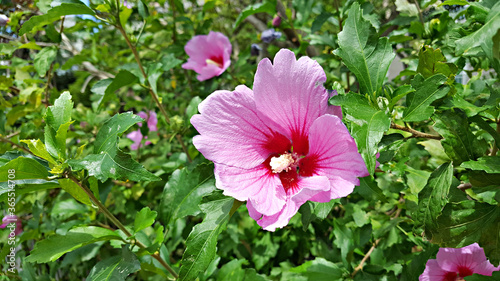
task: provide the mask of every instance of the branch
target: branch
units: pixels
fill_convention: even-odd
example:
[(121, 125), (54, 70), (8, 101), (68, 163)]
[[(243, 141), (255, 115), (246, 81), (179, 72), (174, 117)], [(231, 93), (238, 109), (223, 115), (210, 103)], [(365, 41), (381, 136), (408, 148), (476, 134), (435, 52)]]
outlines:
[(421, 132), (415, 130), (408, 127), (403, 126), (392, 123), (391, 124), (390, 128), (405, 131), (410, 133), (413, 135), (409, 138), (424, 138), (440, 140), (444, 138), (443, 137), (439, 135), (434, 135)]
[(374, 250), (376, 246), (377, 246), (381, 239), (379, 238), (374, 242), (372, 246), (363, 258), (360, 263), (355, 269), (353, 273), (351, 274), (351, 278), (355, 278), (353, 277), (363, 268), (364, 264), (370, 256), (371, 254)]
[(22, 150), (26, 152), (35, 156), (30, 150), (21, 145), (15, 143), (8, 139), (1, 137), (0, 136), (0, 141), (2, 142), (11, 144), (13, 146), (17, 147)]

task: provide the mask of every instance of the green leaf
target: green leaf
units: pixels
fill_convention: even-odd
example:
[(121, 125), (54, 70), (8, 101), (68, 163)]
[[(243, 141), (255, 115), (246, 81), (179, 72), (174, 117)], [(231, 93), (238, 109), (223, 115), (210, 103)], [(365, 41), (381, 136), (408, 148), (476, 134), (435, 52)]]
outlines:
[(321, 14), (316, 17), (312, 24), (311, 29), (311, 33), (313, 33), (320, 30), (322, 26), (329, 18), (333, 16), (333, 13), (323, 12)]
[(156, 211), (151, 211), (149, 207), (145, 207), (139, 211), (135, 217), (134, 226), (134, 231), (137, 232), (146, 228), (152, 225), (156, 219), (157, 213)]
[(255, 265), (255, 269), (258, 270), (262, 269), (265, 265), (269, 263), (271, 259), (275, 257), (279, 249), (279, 244), (274, 242), (269, 232), (266, 232), (262, 237), (252, 244), (252, 260)]
[(190, 120), (192, 116), (193, 116), (198, 113), (198, 106), (201, 102), (202, 101), (200, 97), (196, 96), (192, 98), (189, 104), (186, 109), (187, 120)]
[(139, 15), (145, 20), (146, 20), (149, 15), (149, 12), (147, 4), (144, 3), (144, 0), (139, 0), (137, 4), (138, 8)]
[(475, 116), (469, 119), (469, 120), (475, 123), (482, 129), (489, 133), (493, 138), (495, 140), (495, 144), (500, 150), (500, 134), (491, 126), (484, 120), (479, 116)]
[(428, 78), (435, 74), (442, 74), (448, 77), (457, 73), (458, 69), (456, 65), (452, 63), (447, 63), (445, 58), (439, 49), (434, 50), (431, 46), (423, 46), (419, 53), (419, 61), (417, 69), (417, 72), (421, 73), (425, 77), (423, 78)]
[(97, 100), (97, 109), (105, 104), (104, 103), (111, 99), (111, 97), (115, 95), (115, 91), (119, 89), (124, 86), (129, 85), (133, 83), (137, 80), (136, 76), (130, 72), (126, 70), (120, 70), (116, 76), (112, 79), (110, 78), (102, 80), (98, 82), (92, 87), (91, 91), (99, 97)]
[(322, 203), (310, 201), (308, 201), (300, 207), (299, 211), (301, 214), (301, 218), (304, 230), (306, 230), (311, 222), (316, 219), (320, 220), (324, 220), (328, 215), (331, 211), (334, 205), (339, 202), (337, 199), (334, 199), (329, 202)]
[(465, 281), (495, 281), (500, 280), (500, 271), (494, 271), (491, 276), (487, 276), (476, 273), (470, 276), (464, 277)]
[[(16, 197), (18, 196), (32, 192), (37, 191), (50, 189), (54, 188), (58, 188), (60, 186), (56, 180), (47, 181), (43, 179), (28, 179), (18, 180), (14, 180)], [(11, 192), (7, 181), (0, 181), (0, 201), (4, 201), (7, 200), (9, 192)]]
[(202, 164), (196, 167), (194, 170), (190, 171), (186, 168), (174, 171), (165, 186), (163, 192), (162, 199), (160, 205), (160, 217), (165, 225), (169, 225), (171, 222), (189, 215), (195, 215), (199, 214), (200, 210), (198, 206), (203, 196), (207, 195), (215, 190), (215, 182), (213, 165)]
[(54, 47), (46, 47), (41, 50), (41, 51), (37, 53), (34, 59), (34, 66), (37, 72), (40, 77), (44, 77), (49, 69), (50, 69), (50, 66), (55, 59), (57, 54), (57, 49)]
[(67, 162), (73, 170), (80, 170), (87, 169), (90, 176), (94, 176), (103, 182), (109, 178), (118, 179), (128, 179), (134, 181), (158, 181), (160, 178), (150, 173), (139, 163), (134, 160), (127, 154), (118, 149), (118, 137), (135, 124), (144, 120), (137, 115), (133, 115), (130, 111), (122, 114), (117, 114), (104, 123), (103, 127), (98, 131), (94, 145), (94, 154), (91, 154), (80, 160), (71, 160)]
[(349, 94), (335, 96), (330, 99), (330, 103), (334, 105), (341, 106), (347, 112), (346, 119), (352, 122), (351, 134), (356, 141), (359, 150), (367, 166), (369, 172), (373, 175), (376, 164), (376, 153), (378, 152), (377, 147), (384, 134), (390, 127), (390, 120), (385, 113), (370, 106), (368, 100), (364, 97), (360, 95), (352, 93), (347, 93)]
[(118, 281), (122, 280), (125, 281), (127, 276), (141, 269), (141, 265), (135, 254), (130, 251), (127, 246), (122, 246), (121, 256), (114, 256), (101, 261), (94, 266), (86, 279), (88, 281)]
[(259, 3), (251, 5), (250, 5), (241, 11), (241, 12), (238, 16), (234, 24), (234, 28), (238, 27), (239, 24), (249, 16), (258, 13), (267, 13), (271, 15), (274, 15), (276, 11), (276, 1), (264, 1), (263, 3)]
[(117, 149), (117, 144), (119, 135), (120, 136), (132, 126), (137, 123), (145, 121), (137, 115), (132, 114), (132, 112), (127, 112), (125, 113), (117, 114), (105, 122), (102, 127), (97, 134), (95, 143), (94, 144), (94, 153), (99, 154), (97, 153), (107, 152), (112, 155)]
[(21, 142), (26, 143), (28, 146), (30, 151), (35, 155), (41, 158), (46, 160), (51, 163), (55, 165), (57, 164), (56, 162), (48, 152), (44, 144), (39, 139), (37, 140), (21, 140)]
[(403, 113), (403, 121), (408, 122), (416, 122), (426, 120), (430, 118), (434, 111), (434, 107), (430, 105), (434, 101), (445, 96), (450, 89), (448, 85), (444, 85), (447, 79), (447, 77), (441, 74), (434, 75), (424, 80), (424, 76), (417, 74), (412, 81), (412, 86), (416, 91), (407, 95), (407, 107)]
[(34, 16), (24, 23), (19, 31), (18, 37), (21, 36), (28, 32), (31, 32), (34, 28), (38, 28), (56, 21), (60, 19), (60, 17), (68, 15), (83, 15), (81, 14), (95, 15), (94, 11), (82, 3), (62, 3), (62, 4), (51, 9), (44, 15)]
[(362, 196), (367, 200), (376, 200), (384, 202), (388, 201), (387, 200), (381, 189), (379, 188), (377, 184), (374, 180), (372, 176), (370, 176), (366, 177), (360, 178), (360, 185), (355, 187), (354, 191), (358, 193)]
[(235, 259), (231, 261), (222, 266), (222, 268), (218, 271), (216, 280), (219, 281), (229, 280), (234, 281), (243, 281), (245, 278), (245, 272), (241, 266), (245, 263), (249, 263), (245, 260), (243, 259), (237, 260), (239, 259)]
[(103, 182), (110, 178), (122, 180), (141, 181), (157, 181), (162, 180), (148, 171), (139, 163), (132, 159), (130, 155), (124, 153), (117, 148), (113, 153), (103, 151), (99, 154), (91, 154), (80, 160), (70, 160), (66, 162), (71, 166), (72, 170), (77, 171), (85, 169), (89, 171), (89, 176), (94, 176), (102, 182)]
[(456, 203), (447, 204), (441, 216), (438, 218), (436, 227), (431, 229), (432, 237), (432, 242), (437, 244), (441, 247), (463, 247), (476, 242), (483, 248), (488, 259), (494, 264), (498, 264), (500, 260), (500, 207), (484, 203), (480, 203), (473, 200), (467, 200)]
[(205, 203), (200, 205), (201, 210), (207, 215), (201, 223), (195, 225), (186, 242), (186, 249), (183, 255), (181, 263), (182, 264), (179, 275), (179, 281), (191, 280), (195, 280), (200, 273), (204, 272), (214, 258), (216, 253), (216, 248), (218, 236), (225, 227), (230, 216), (230, 212), (233, 205), (233, 199), (226, 197)]
[[(37, 161), (35, 159), (23, 157), (19, 157), (10, 161), (6, 164), (0, 168), (0, 182), (6, 182), (10, 179), (11, 180), (34, 179), (46, 179), (48, 176), (48, 172), (46, 168)], [(8, 171), (14, 169), (13, 178), (9, 178), (10, 173)]]
[(457, 55), (459, 55), (470, 50), (474, 47), (485, 44), (489, 41), (492, 41), (492, 39), (500, 28), (500, 2), (497, 2), (490, 10), (486, 19), (486, 23), (482, 27), (471, 34), (460, 39), (456, 41), (456, 47), (455, 51)]
[(307, 277), (309, 280), (322, 281), (341, 280), (343, 276), (343, 270), (333, 263), (322, 258), (319, 257), (313, 260), (308, 261), (298, 267), (292, 268), (289, 271), (299, 273), (303, 276)]
[(60, 126), (67, 123), (71, 121), (71, 116), (74, 104), (71, 100), (71, 95), (67, 90), (60, 95), (58, 99), (56, 99), (53, 106), (49, 106), (45, 115), (45, 120), (48, 125), (56, 132), (58, 131)]
[[(453, 167), (450, 162), (442, 165), (430, 175), (430, 177), (426, 185), (418, 194), (418, 200), (419, 198), (417, 214), (414, 219), (417, 226), (423, 225), (426, 230), (436, 226), (436, 221), (448, 201), (448, 196), (453, 176)], [(429, 239), (433, 238), (429, 235)]]
[(162, 64), (160, 63), (154, 63), (150, 64), (147, 70), (148, 79), (149, 85), (150, 83), (151, 88), (156, 95), (157, 93), (157, 81), (159, 77), (163, 74)]
[(453, 161), (454, 165), (458, 166), (465, 161), (475, 160), (483, 154), (485, 148), (472, 132), (467, 118), (463, 112), (455, 111), (457, 112), (448, 111), (442, 113), (434, 116), (435, 123), (434, 128), (444, 139), (440, 141), (446, 153)]
[(48, 237), (47, 239), (37, 242), (32, 250), (26, 260), (29, 262), (45, 263), (56, 260), (66, 253), (81, 247), (95, 242), (111, 240), (113, 239), (122, 240), (120, 235), (108, 229), (94, 226), (86, 226), (82, 227), (79, 227), (72, 229), (65, 235), (56, 234)]
[(354, 3), (349, 10), (349, 15), (342, 30), (338, 35), (338, 40), (339, 48), (335, 50), (335, 54), (341, 57), (345, 65), (355, 74), (360, 86), (360, 93), (372, 95), (380, 89), (383, 84), (386, 74), (391, 63), (395, 56), (391, 46), (388, 41), (388, 38), (384, 37), (379, 38), (375, 30), (370, 23), (363, 16), (360, 7), (358, 3)]
[(475, 170), (483, 170), (487, 173), (500, 173), (500, 156), (484, 156), (474, 161), (468, 161), (461, 164), (461, 167), (470, 169)]
[(62, 189), (63, 189), (71, 195), (77, 200), (82, 203), (89, 206), (92, 206), (92, 203), (89, 197), (81, 187), (70, 179), (59, 179), (58, 181)]

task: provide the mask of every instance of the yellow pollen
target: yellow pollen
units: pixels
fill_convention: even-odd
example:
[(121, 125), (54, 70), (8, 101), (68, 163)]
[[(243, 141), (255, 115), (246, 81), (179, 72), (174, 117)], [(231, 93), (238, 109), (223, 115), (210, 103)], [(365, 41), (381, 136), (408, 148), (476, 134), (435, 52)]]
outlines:
[(218, 67), (222, 67), (222, 66), (221, 64), (214, 61), (210, 59), (206, 59), (207, 66), (209, 64), (210, 64), (214, 65)]
[(270, 165), (274, 173), (279, 173), (283, 171), (288, 171), (292, 168), (291, 165), (295, 163), (295, 161), (291, 154), (286, 153), (278, 157), (272, 157), (270, 161)]

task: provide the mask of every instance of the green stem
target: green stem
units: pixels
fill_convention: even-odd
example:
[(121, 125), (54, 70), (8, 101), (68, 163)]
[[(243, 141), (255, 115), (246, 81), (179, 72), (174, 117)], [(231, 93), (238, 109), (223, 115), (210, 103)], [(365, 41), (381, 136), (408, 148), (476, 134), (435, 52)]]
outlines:
[[(96, 198), (90, 189), (78, 180), (75, 176), (70, 173), (66, 173), (66, 177), (71, 180), (79, 186), (89, 197), (92, 201), (104, 215), (128, 237), (131, 237), (132, 235), (118, 219), (101, 203), (99, 199)], [(151, 256), (161, 263), (172, 275), (177, 279), (178, 275), (161, 257), (158, 252)], [(134, 243), (142, 249), (146, 249), (147, 247), (139, 241), (136, 240)]]

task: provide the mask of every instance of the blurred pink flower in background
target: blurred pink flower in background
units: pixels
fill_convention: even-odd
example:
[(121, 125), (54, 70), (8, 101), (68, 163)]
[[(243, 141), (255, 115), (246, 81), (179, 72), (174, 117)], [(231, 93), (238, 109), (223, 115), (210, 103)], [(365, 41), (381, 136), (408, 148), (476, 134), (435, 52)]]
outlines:
[(230, 57), (232, 50), (231, 42), (223, 33), (210, 31), (208, 35), (197, 35), (187, 42), (184, 48), (189, 57), (188, 61), (182, 65), (182, 68), (194, 70), (198, 74), (197, 78), (200, 82), (222, 74), (230, 65)]
[(471, 275), (475, 273), (482, 275), (491, 276), (494, 271), (500, 270), (500, 267), (495, 267), (488, 261), (482, 248), (476, 243), (462, 248), (440, 248), (436, 257), (436, 259), (431, 259), (427, 261), (425, 270), (419, 278), (419, 281), (447, 281), (464, 280), (463, 278)]
[(332, 199), (347, 196), (359, 182), (358, 177), (368, 176), (367, 169), (353, 139), (337, 114), (341, 111), (328, 105), (329, 94), (322, 85), (326, 80), (326, 76), (320, 65), (306, 56), (296, 60), (294, 53), (283, 48), (276, 54), (273, 65), (270, 60), (264, 59), (259, 63), (255, 77), (253, 91), (245, 86), (240, 85), (233, 91), (216, 91), (200, 104), (199, 109), (200, 114), (193, 116), (191, 122), (201, 135), (193, 137), (193, 144), (207, 158), (215, 163), (216, 186), (227, 195), (246, 202), (249, 213), (264, 229), (271, 231), (286, 226), (291, 218), (306, 201), (328, 202)]
[(15, 215), (7, 215), (2, 218), (2, 223), (0, 226), (1, 229), (7, 228), (12, 230), (14, 227), (8, 225), (12, 223), (15, 224), (15, 229), (14, 232), (16, 236), (22, 233), (23, 229), (22, 228), (22, 224), (20, 219)]
[[(149, 131), (153, 131), (151, 132), (157, 131), (157, 114), (153, 111), (149, 111), (149, 117), (146, 112), (142, 111), (137, 114), (137, 115), (146, 120)], [(140, 129), (137, 130), (132, 132), (128, 134), (127, 135), (127, 139), (128, 138), (135, 142), (131, 145), (131, 149), (136, 151), (139, 147), (143, 147), (142, 142), (143, 139), (147, 139), (147, 137), (148, 136), (144, 137), (143, 136)], [(143, 145), (148, 145), (152, 143), (150, 141), (146, 141)], [(140, 125), (138, 126), (142, 127), (142, 122), (137, 124)]]

